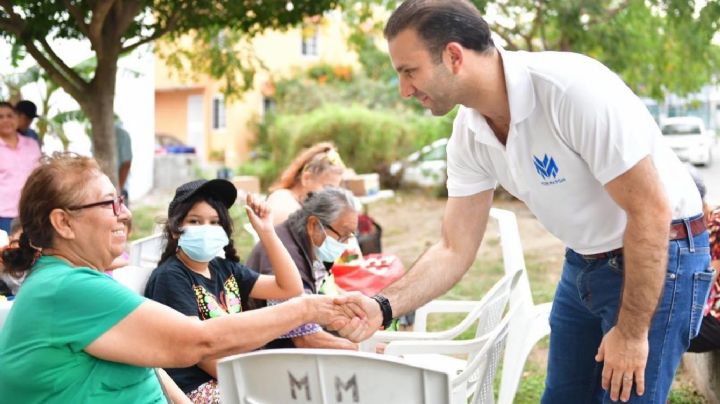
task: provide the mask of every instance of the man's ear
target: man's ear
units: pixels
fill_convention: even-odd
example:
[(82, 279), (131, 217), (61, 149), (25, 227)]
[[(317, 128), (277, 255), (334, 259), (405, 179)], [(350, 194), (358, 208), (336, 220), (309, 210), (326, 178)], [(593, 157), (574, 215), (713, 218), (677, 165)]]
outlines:
[(446, 45), (445, 52), (443, 52), (443, 61), (449, 68), (453, 73), (453, 74), (457, 74), (464, 61), (464, 48), (459, 43), (455, 42), (451, 42)]
[(76, 236), (70, 222), (70, 215), (67, 211), (60, 209), (53, 209), (49, 216), (50, 222), (54, 229), (57, 234), (61, 237), (68, 240), (75, 239)]

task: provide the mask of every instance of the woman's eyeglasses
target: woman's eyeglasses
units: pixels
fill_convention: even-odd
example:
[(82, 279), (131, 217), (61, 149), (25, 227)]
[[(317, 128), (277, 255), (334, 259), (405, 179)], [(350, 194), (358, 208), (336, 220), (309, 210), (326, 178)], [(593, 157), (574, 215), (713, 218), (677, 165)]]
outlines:
[(112, 205), (113, 212), (115, 216), (119, 216), (122, 210), (122, 206), (125, 204), (125, 199), (123, 195), (120, 195), (115, 198), (111, 200), (97, 202), (84, 205), (68, 207), (67, 210), (78, 210), (90, 208), (99, 206)]
[(339, 232), (336, 230), (329, 224), (322, 225), (322, 223), (321, 222), (321, 226), (325, 226), (333, 232), (338, 236), (338, 241), (341, 243), (346, 244), (351, 238), (355, 237), (354, 233), (350, 233), (350, 234), (344, 236)]

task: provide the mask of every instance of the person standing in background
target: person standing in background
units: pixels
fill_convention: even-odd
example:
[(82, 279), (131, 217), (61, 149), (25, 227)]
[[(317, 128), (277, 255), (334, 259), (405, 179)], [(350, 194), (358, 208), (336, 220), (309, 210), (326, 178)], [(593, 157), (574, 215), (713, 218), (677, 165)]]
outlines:
[(38, 164), (41, 154), (38, 143), (26, 136), (21, 136), (18, 130), (18, 117), (14, 106), (7, 102), (0, 102), (0, 229), (10, 234), (11, 220), (18, 216), (18, 205), (21, 191), (29, 175)]
[(132, 151), (132, 142), (129, 134), (118, 122), (115, 126), (116, 134), (117, 155), (118, 173), (118, 186), (119, 190), (125, 198), (126, 204), (128, 204), (127, 180), (129, 175), (133, 156)]
[(15, 109), (18, 120), (18, 131), (22, 135), (34, 139), (41, 147), (41, 142), (38, 133), (30, 127), (34, 119), (38, 117), (36, 105), (32, 102), (27, 100), (21, 100), (15, 105)]

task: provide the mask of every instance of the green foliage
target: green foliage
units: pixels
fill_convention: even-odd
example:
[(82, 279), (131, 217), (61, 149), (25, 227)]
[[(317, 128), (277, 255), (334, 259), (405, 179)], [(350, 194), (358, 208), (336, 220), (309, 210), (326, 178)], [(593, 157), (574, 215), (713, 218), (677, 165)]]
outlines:
[(451, 133), (452, 120), (451, 116), (440, 119), (422, 116), (413, 113), (394, 110), (373, 110), (363, 106), (343, 106), (332, 104), (327, 104), (311, 112), (306, 113), (278, 115), (265, 129), (264, 144), (273, 146), (264, 151), (265, 159), (241, 166), (240, 172), (259, 175), (264, 186), (276, 179), (284, 167), (304, 148), (321, 141), (331, 141), (336, 145), (345, 163), (359, 173), (374, 172), (386, 175), (390, 163), (404, 157), (424, 145), (438, 138), (447, 136)]
[(678, 386), (673, 386), (673, 388), (670, 392), (668, 399), (668, 403), (673, 404), (704, 404), (708, 402), (692, 385), (686, 384), (681, 384)]
[(376, 80), (366, 75), (364, 71), (349, 72), (347, 67), (324, 64), (320, 64), (298, 73), (294, 76), (277, 81), (276, 88), (277, 114), (296, 114), (312, 111), (326, 104), (333, 104), (349, 106), (354, 105), (360, 105), (369, 109), (413, 110), (419, 112), (423, 109), (418, 102), (407, 102), (400, 97), (395, 80)]
[[(253, 76), (259, 65), (252, 55), (239, 49), (238, 38), (247, 39), (267, 29), (283, 29), (301, 22), (305, 17), (318, 15), (337, 6), (337, 0), (269, 0), (265, 1), (245, 0), (226, 1), (208, 0), (125, 0), (103, 1), (78, 0), (58, 1), (17, 0), (0, 2), (0, 36), (8, 41), (12, 47), (13, 62), (27, 54), (33, 57), (55, 83), (76, 100), (92, 124), (94, 153), (112, 180), (117, 180), (115, 167), (116, 151), (112, 126), (114, 97), (118, 58), (145, 44), (164, 38), (175, 44), (185, 35), (192, 34), (196, 42), (188, 52), (168, 53), (176, 59), (170, 63), (176, 66), (186, 64), (197, 74), (205, 73), (213, 78), (225, 80), (224, 90), (227, 96), (238, 94), (251, 85)], [(98, 61), (90, 75), (86, 76), (68, 64), (52, 45), (63, 39), (87, 40)]]
[(503, 17), (490, 22), (492, 30), (498, 34), (510, 49), (575, 51), (589, 55), (599, 60), (616, 72), (639, 94), (661, 99), (668, 92), (684, 95), (696, 91), (703, 85), (712, 81), (714, 73), (720, 66), (720, 47), (712, 43), (712, 37), (720, 28), (720, 2), (712, 1), (703, 4), (693, 1), (663, 0), (632, 0), (620, 2), (612, 0), (587, 1), (583, 0), (554, 0), (543, 2), (528, 0), (506, 0), (502, 1), (473, 1), (496, 12)]
[[(512, 50), (557, 50), (583, 53), (598, 59), (620, 75), (638, 94), (662, 99), (667, 92), (683, 95), (699, 90), (701, 86), (717, 79), (715, 74), (720, 68), (720, 46), (712, 43), (712, 38), (720, 29), (720, 1), (703, 2), (676, 0), (630, 0), (626, 1), (606, 0), (551, 0), (547, 1), (527, 0), (472, 0), (483, 15), (487, 15), (491, 30), (500, 37), (506, 48)], [(365, 2), (361, 5), (351, 0), (341, 3), (347, 20), (352, 29), (349, 41), (352, 49), (358, 52), (359, 59), (371, 77), (386, 79), (394, 75), (390, 63), (381, 59), (385, 53), (378, 48), (377, 43), (383, 40), (381, 33), (387, 13), (395, 8), (398, 2), (390, 0), (375, 0)]]

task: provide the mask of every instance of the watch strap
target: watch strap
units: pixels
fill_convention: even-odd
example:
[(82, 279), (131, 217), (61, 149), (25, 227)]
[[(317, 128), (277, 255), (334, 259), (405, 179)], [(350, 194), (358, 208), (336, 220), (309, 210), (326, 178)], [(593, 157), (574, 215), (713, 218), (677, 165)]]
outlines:
[(383, 317), (382, 325), (383, 329), (387, 329), (391, 326), (393, 318), (392, 317), (392, 309), (389, 301), (384, 295), (378, 294), (371, 297), (379, 304)]

